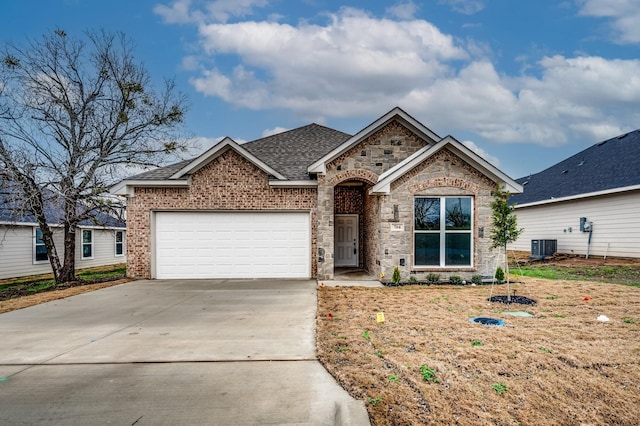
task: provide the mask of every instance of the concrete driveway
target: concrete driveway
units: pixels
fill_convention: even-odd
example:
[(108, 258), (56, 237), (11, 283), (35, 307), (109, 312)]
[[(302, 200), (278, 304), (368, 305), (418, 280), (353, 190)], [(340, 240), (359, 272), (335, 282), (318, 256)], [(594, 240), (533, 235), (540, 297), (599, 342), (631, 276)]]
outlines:
[(369, 424), (363, 403), (353, 400), (320, 365), (315, 356), (316, 283), (312, 281), (224, 280), (159, 281), (133, 282), (0, 315), (0, 424), (55, 424), (74, 425), (103, 424), (133, 425), (220, 424), (228, 425), (267, 424), (312, 425), (347, 424)]

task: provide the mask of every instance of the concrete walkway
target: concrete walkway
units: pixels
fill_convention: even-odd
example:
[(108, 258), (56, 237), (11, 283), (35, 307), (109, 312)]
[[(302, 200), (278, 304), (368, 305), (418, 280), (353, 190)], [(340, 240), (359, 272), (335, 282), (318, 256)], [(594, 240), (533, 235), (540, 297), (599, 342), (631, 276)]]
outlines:
[(111, 424), (136, 425), (215, 424), (234, 425), (283, 424), (296, 425), (369, 424), (364, 404), (351, 398), (320, 365), (315, 354), (316, 281), (252, 281), (176, 280), (172, 281), (137, 281), (0, 315), (0, 424), (61, 424), (68, 425)]

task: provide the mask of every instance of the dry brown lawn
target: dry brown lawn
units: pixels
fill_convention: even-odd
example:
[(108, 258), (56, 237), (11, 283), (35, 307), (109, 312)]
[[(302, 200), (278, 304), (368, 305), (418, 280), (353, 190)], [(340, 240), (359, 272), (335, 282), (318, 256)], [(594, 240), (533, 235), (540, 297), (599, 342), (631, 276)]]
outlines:
[[(537, 300), (536, 306), (488, 304), (491, 287), (411, 286), (395, 288), (323, 287), (318, 290), (317, 346), (319, 359), (327, 369), (353, 397), (365, 401), (373, 425), (461, 424), (522, 425), (638, 425), (640, 421), (640, 288), (604, 283), (517, 278), (523, 282), (515, 286), (518, 294)], [(470, 317), (485, 316), (504, 320), (505, 327), (486, 326), (470, 323)], [(529, 318), (510, 316), (505, 311), (530, 311), (534, 316)], [(433, 370), (435, 380), (424, 380), (420, 368)], [(506, 294), (506, 286), (495, 286), (492, 295)], [(386, 322), (376, 323), (377, 312), (384, 312)], [(609, 322), (598, 322), (599, 315), (607, 315)]]

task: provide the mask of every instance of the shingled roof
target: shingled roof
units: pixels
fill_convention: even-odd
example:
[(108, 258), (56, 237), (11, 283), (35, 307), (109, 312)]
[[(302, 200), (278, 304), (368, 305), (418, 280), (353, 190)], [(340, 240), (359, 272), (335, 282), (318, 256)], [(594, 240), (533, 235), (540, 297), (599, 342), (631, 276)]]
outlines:
[[(247, 151), (283, 175), (290, 180), (306, 180), (310, 179), (307, 169), (309, 165), (338, 146), (351, 137), (349, 134), (314, 123), (305, 126), (252, 141), (241, 145)], [(158, 180), (167, 179), (186, 166), (195, 159), (191, 159), (142, 173), (128, 178), (128, 180)], [(188, 175), (182, 178), (187, 179)]]
[[(37, 223), (36, 217), (23, 206), (24, 203), (18, 190), (10, 183), (4, 182), (0, 190), (0, 223), (21, 224), (33, 224)], [(64, 213), (63, 202), (62, 198), (51, 191), (43, 190), (44, 211), (47, 222), (51, 225), (58, 225), (63, 223)], [(94, 227), (103, 227), (126, 228), (125, 222), (109, 214), (98, 211), (94, 211), (90, 213), (90, 217), (83, 220), (78, 224), (79, 226)], [(86, 207), (79, 203), (78, 208), (79, 212), (83, 210), (86, 211)]]
[(350, 138), (349, 134), (313, 123), (302, 127), (256, 140), (242, 145), (242, 147), (291, 180), (304, 180), (309, 179), (308, 166)]
[(520, 205), (596, 192), (640, 185), (640, 129), (598, 143), (562, 161), (539, 173), (518, 179), (517, 182), (523, 185), (524, 189), (523, 193), (511, 197), (510, 201)]
[(132, 176), (126, 179), (137, 180), (150, 180), (167, 179), (175, 173), (191, 162), (194, 159), (189, 159), (163, 167), (151, 170)]

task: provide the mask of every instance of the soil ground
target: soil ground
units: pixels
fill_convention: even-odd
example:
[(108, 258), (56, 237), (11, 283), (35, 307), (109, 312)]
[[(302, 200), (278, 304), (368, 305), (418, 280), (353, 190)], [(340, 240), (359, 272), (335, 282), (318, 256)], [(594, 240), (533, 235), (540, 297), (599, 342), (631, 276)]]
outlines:
[[(534, 306), (487, 302), (488, 296), (506, 294), (506, 286), (408, 286), (392, 288), (324, 287), (318, 289), (317, 345), (318, 355), (324, 366), (353, 397), (365, 401), (373, 425), (459, 424), (464, 425), (535, 425), (548, 424), (571, 425), (600, 424), (637, 425), (640, 418), (640, 288), (593, 281), (555, 281), (515, 276), (519, 283), (512, 285), (518, 293), (538, 301)], [(590, 259), (589, 265), (578, 258), (556, 259), (556, 263), (585, 269), (602, 265), (603, 259)], [(505, 327), (487, 326), (471, 323), (470, 318), (480, 316), (504, 320)], [(533, 317), (510, 316), (507, 311), (524, 311), (532, 313)], [(606, 259), (619, 265), (639, 265), (636, 261)], [(378, 312), (384, 312), (385, 322), (377, 322)]]

